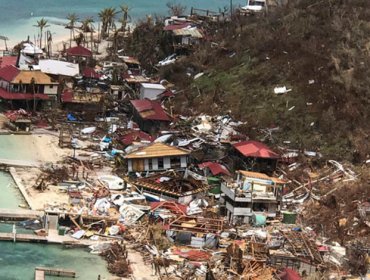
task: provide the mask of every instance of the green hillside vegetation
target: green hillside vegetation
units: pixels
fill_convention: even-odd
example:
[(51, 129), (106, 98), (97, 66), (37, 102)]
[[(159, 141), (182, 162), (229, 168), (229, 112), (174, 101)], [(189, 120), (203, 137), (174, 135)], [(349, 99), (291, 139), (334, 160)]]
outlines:
[[(346, 159), (358, 164), (369, 156), (370, 110), (370, 72), (369, 68), (370, 56), (370, 7), (366, 0), (328, 0), (322, 1), (306, 0), (290, 1), (288, 6), (269, 11), (268, 15), (244, 17), (236, 15), (229, 24), (208, 24), (206, 29), (207, 37), (211, 39), (197, 48), (193, 54), (160, 71), (160, 76), (176, 84), (177, 88), (185, 90), (175, 98), (177, 112), (189, 115), (196, 113), (219, 114), (229, 113), (236, 118), (247, 122), (243, 130), (250, 138), (259, 139), (264, 135), (262, 129), (280, 127), (267, 140), (273, 145), (282, 145), (284, 141), (291, 141), (288, 147), (319, 151), (327, 157)], [(277, 86), (284, 86), (293, 90), (283, 95), (276, 95), (273, 90)], [(204, 71), (203, 76), (195, 80), (189, 77), (188, 73), (196, 74)], [(164, 55), (160, 50), (160, 43), (157, 43), (157, 59)], [(136, 47), (136, 54), (140, 57), (140, 50)], [(150, 68), (152, 64), (145, 61), (146, 66)]]

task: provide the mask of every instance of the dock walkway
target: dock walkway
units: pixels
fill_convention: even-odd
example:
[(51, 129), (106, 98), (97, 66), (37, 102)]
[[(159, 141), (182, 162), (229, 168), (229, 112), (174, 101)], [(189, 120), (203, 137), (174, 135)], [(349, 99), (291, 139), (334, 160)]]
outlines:
[(43, 267), (36, 267), (35, 270), (35, 280), (43, 280), (45, 279), (45, 275), (53, 276), (57, 276), (75, 278), (76, 276), (76, 272), (73, 270), (65, 269), (61, 268)]
[(25, 186), (23, 184), (21, 179), (18, 175), (16, 168), (12, 167), (10, 167), (9, 170), (9, 172), (12, 177), (18, 188), (19, 189), (28, 205), (31, 209), (35, 209), (37, 208), (27, 191)]
[(0, 208), (0, 219), (3, 220), (23, 220), (36, 219), (44, 216), (44, 212), (42, 211), (37, 211), (26, 209), (8, 209)]
[(47, 237), (43, 236), (39, 236), (31, 234), (15, 234), (15, 238), (13, 233), (0, 233), (0, 241), (13, 241), (15, 240), (17, 242), (47, 242)]

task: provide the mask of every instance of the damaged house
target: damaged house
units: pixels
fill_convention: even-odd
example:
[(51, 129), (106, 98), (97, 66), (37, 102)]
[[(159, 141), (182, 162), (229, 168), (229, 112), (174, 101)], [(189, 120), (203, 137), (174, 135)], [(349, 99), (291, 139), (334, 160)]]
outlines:
[(48, 75), (40, 71), (20, 70), (13, 66), (10, 65), (0, 69), (0, 98), (10, 101), (17, 100), (15, 101), (20, 101), (49, 100), (49, 106), (53, 103), (57, 102), (57, 96), (59, 83), (55, 81)]
[(167, 22), (166, 21), (166, 25), (163, 30), (167, 32), (171, 35), (173, 43), (173, 47), (175, 52), (180, 51), (184, 52), (193, 50), (194, 46), (198, 45), (204, 38), (203, 31), (194, 24), (193, 22), (189, 21), (172, 20)]
[(153, 134), (160, 130), (166, 129), (169, 124), (171, 120), (170, 116), (166, 113), (159, 102), (145, 99), (143, 100), (132, 100), (130, 101), (133, 107), (133, 119), (139, 126), (141, 130), (149, 133)]
[(188, 165), (188, 159), (190, 152), (184, 149), (172, 146), (167, 145), (162, 143), (154, 143), (147, 146), (141, 148), (128, 154), (123, 158), (127, 159), (128, 169), (129, 172), (160, 171), (171, 169), (186, 169)]
[(225, 204), (225, 207), (228, 220), (233, 223), (239, 222), (248, 223), (250, 222), (253, 215), (263, 215), (268, 218), (272, 218), (276, 217), (276, 213), (280, 210), (280, 206), (282, 198), (283, 189), (287, 182), (278, 178), (268, 176), (268, 175), (261, 173), (239, 170), (237, 173), (237, 179), (227, 182), (223, 182), (221, 185), (221, 190), (223, 194), (222, 198)]
[(280, 155), (261, 142), (251, 140), (249, 141), (245, 141), (234, 144), (233, 145), (238, 155), (242, 155), (244, 166), (237, 166), (237, 168), (241, 168), (246, 169), (253, 171), (262, 172), (269, 174), (273, 172), (276, 168), (277, 162), (280, 157)]
[(144, 195), (148, 201), (161, 201), (166, 200), (171, 201), (175, 201), (182, 204), (188, 204), (195, 198), (199, 195), (205, 193), (208, 189), (208, 185), (204, 184), (203, 182), (192, 177), (183, 172), (167, 171), (168, 172), (159, 173), (152, 176), (143, 178), (139, 178), (135, 180), (130, 181), (131, 184), (135, 185), (137, 189), (141, 191)]

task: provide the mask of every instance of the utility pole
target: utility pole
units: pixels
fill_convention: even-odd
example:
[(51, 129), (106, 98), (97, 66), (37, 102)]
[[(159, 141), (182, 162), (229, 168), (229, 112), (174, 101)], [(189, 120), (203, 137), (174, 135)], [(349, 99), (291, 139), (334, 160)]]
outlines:
[(233, 13), (233, 2), (234, 1), (230, 0), (230, 17), (232, 17)]

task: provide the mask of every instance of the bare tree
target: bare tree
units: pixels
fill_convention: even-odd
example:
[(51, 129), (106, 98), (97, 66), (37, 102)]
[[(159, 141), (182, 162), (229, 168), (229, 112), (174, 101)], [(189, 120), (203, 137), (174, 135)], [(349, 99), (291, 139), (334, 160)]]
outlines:
[(186, 11), (187, 7), (182, 5), (179, 3), (172, 2), (168, 2), (166, 5), (168, 8), (169, 9), (168, 12), (171, 16), (179, 16), (184, 15), (185, 11)]

